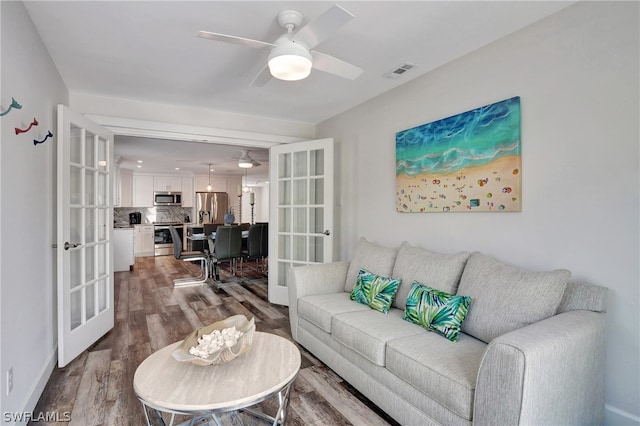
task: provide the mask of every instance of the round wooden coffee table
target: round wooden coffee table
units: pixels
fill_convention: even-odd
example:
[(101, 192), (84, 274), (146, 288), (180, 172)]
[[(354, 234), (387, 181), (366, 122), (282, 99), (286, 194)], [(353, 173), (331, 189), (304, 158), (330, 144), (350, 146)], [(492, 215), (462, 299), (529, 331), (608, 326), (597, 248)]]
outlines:
[[(170, 424), (173, 424), (176, 414), (192, 416), (191, 423), (206, 418), (212, 419), (218, 424), (216, 414), (241, 409), (274, 424), (285, 424), (291, 388), (299, 370), (301, 362), (300, 352), (291, 341), (273, 334), (255, 332), (250, 351), (228, 363), (212, 366), (198, 366), (185, 362), (178, 362), (172, 357), (172, 353), (182, 342), (177, 342), (157, 351), (142, 362), (135, 372), (133, 383), (135, 392), (142, 403), (148, 425), (150, 425), (149, 408), (162, 418), (162, 412), (171, 413)], [(280, 407), (274, 417), (246, 408), (277, 395)]]

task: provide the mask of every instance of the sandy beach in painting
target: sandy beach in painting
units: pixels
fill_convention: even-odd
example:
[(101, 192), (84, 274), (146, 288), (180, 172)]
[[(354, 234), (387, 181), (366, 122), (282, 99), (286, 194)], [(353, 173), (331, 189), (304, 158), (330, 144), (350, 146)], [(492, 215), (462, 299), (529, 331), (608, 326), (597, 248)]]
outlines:
[(413, 177), (402, 174), (397, 175), (397, 211), (402, 212), (466, 212), (473, 211), (484, 212), (495, 211), (516, 212), (521, 211), (520, 189), (521, 175), (521, 159), (519, 155), (513, 155), (500, 158), (486, 165), (463, 168), (456, 172), (448, 174), (423, 173)]

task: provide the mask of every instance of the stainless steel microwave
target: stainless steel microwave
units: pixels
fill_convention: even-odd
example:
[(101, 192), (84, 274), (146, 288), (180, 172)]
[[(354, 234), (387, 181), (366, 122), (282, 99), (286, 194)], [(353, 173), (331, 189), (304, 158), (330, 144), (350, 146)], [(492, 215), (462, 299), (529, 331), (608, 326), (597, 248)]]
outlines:
[(154, 191), (154, 206), (182, 206), (182, 192), (174, 192)]

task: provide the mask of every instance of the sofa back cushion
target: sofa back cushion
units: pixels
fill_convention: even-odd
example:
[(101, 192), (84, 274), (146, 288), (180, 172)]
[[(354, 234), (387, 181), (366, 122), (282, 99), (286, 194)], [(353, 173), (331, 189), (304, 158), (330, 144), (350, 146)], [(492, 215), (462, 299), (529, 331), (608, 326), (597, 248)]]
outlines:
[(457, 293), (473, 298), (467, 315), (462, 327), (462, 331), (487, 343), (498, 336), (555, 315), (562, 299), (570, 274), (569, 270), (558, 270), (542, 272), (531, 272), (505, 264), (491, 257), (475, 251), (470, 256), (465, 267)]
[(404, 241), (399, 250), (391, 276), (402, 279), (402, 282), (393, 303), (394, 307), (404, 310), (406, 302), (412, 283), (416, 281), (433, 288), (451, 294), (455, 294), (465, 265), (469, 256), (468, 251), (450, 255), (431, 252), (422, 248), (412, 246)]
[(379, 246), (372, 243), (361, 237), (356, 248), (355, 254), (350, 264), (346, 277), (344, 289), (347, 292), (351, 292), (356, 283), (358, 274), (360, 269), (364, 269), (375, 274), (385, 277), (391, 277), (392, 272), (398, 249)]

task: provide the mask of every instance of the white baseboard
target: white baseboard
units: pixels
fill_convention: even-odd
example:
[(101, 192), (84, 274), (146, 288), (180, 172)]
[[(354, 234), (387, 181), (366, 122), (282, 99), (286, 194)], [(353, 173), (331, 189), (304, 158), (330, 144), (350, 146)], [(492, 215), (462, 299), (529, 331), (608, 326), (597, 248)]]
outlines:
[(611, 426), (640, 426), (640, 417), (619, 409), (608, 404), (605, 404), (605, 424)]

